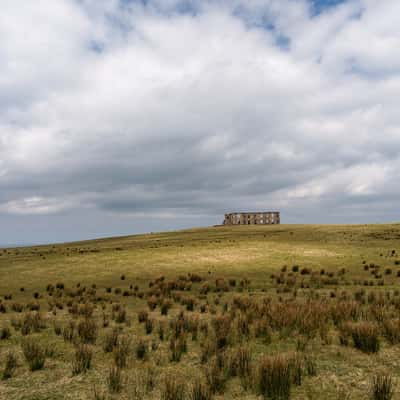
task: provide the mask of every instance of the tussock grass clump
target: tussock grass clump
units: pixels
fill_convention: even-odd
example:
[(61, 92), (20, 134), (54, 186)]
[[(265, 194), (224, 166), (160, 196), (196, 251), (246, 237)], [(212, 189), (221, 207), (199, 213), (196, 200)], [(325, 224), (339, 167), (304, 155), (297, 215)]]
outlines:
[(0, 340), (6, 340), (10, 338), (11, 336), (11, 331), (9, 327), (5, 326), (5, 327), (0, 328)]
[(157, 378), (157, 373), (154, 367), (155, 366), (149, 365), (151, 366), (147, 366), (142, 374), (142, 385), (144, 388), (146, 393), (150, 393), (151, 392), (155, 389), (157, 381), (156, 376)]
[(205, 367), (204, 371), (207, 384), (213, 394), (217, 393), (222, 394), (225, 389), (229, 373), (228, 365), (227, 367), (224, 357), (222, 353), (218, 355), (213, 357), (210, 361)]
[(68, 325), (63, 328), (62, 335), (65, 342), (71, 342), (74, 340), (75, 334), (75, 323), (74, 321), (70, 321)]
[(125, 308), (120, 308), (117, 312), (113, 313), (113, 318), (117, 324), (118, 323), (121, 324), (126, 322), (127, 320), (127, 313)]
[(50, 293), (54, 292), (55, 289), (53, 285), (51, 284), (47, 284), (46, 289), (46, 291)]
[(195, 307), (196, 301), (196, 299), (195, 298), (191, 296), (186, 296), (182, 301), (182, 303), (186, 306), (186, 310), (189, 311), (193, 311)]
[(108, 327), (110, 323), (109, 316), (108, 314), (103, 311), (102, 314), (102, 325), (104, 328)]
[(173, 362), (180, 362), (182, 356), (182, 352), (178, 344), (178, 340), (174, 338), (171, 338), (169, 346), (170, 352), (170, 361)]
[(187, 321), (187, 329), (188, 333), (191, 333), (191, 337), (192, 341), (196, 341), (198, 338), (198, 334), (200, 327), (200, 323), (199, 318), (197, 313), (189, 317)]
[(216, 345), (218, 349), (222, 349), (228, 345), (230, 340), (231, 326), (231, 320), (228, 315), (219, 316), (215, 317), (212, 321), (212, 327), (213, 325), (216, 341)]
[(166, 336), (166, 325), (164, 321), (160, 321), (158, 327), (157, 331), (158, 335), (160, 341), (164, 341), (164, 340)]
[(296, 351), (298, 351), (302, 352), (306, 351), (309, 342), (309, 338), (307, 337), (302, 336), (298, 336), (296, 339)]
[(155, 296), (151, 296), (147, 301), (148, 306), (151, 311), (154, 311), (156, 309), (158, 302), (156, 297)]
[(175, 377), (177, 376), (165, 376), (163, 384), (161, 390), (161, 400), (184, 400), (186, 393), (186, 387), (185, 383)]
[(199, 380), (194, 382), (190, 388), (189, 395), (190, 400), (211, 400), (212, 398), (212, 393), (208, 385)]
[(309, 376), (316, 376), (317, 374), (317, 367), (314, 359), (310, 356), (306, 356), (305, 358), (304, 356), (304, 367), (305, 373)]
[(311, 269), (309, 268), (305, 268), (305, 267), (301, 269), (300, 272), (301, 275), (307, 275), (311, 274)]
[(215, 280), (215, 287), (214, 291), (217, 292), (227, 292), (229, 291), (229, 287), (227, 282), (226, 282), (224, 278), (220, 277)]
[(207, 295), (211, 290), (211, 285), (209, 283), (205, 282), (204, 282), (201, 287), (200, 290), (200, 294), (205, 295)]
[(143, 376), (139, 371), (135, 370), (130, 376), (129, 381), (127, 387), (127, 391), (129, 395), (129, 400), (143, 400), (145, 396), (146, 392), (146, 388), (145, 388), (143, 380)]
[(147, 320), (146, 318), (145, 325), (145, 330), (146, 334), (150, 335), (153, 331), (154, 325), (154, 321), (152, 319), (148, 318)]
[(123, 379), (121, 369), (116, 366), (112, 366), (114, 367), (111, 367), (108, 373), (107, 380), (107, 385), (110, 392), (111, 393), (120, 393), (122, 389), (123, 381)]
[(32, 331), (31, 325), (23, 323), (22, 322), (20, 329), (22, 335), (25, 336), (29, 335)]
[(268, 322), (267, 318), (263, 317), (255, 322), (254, 329), (254, 336), (257, 338), (263, 338), (265, 343), (266, 344), (267, 344), (271, 343), (272, 339), (272, 331)]
[(170, 331), (173, 337), (178, 338), (183, 334), (189, 331), (189, 320), (182, 311), (178, 316), (173, 318), (169, 321)]
[(371, 387), (371, 394), (370, 396), (371, 400), (392, 400), (394, 393), (393, 384), (393, 380), (391, 376), (387, 373), (378, 373), (373, 377)]
[(31, 311), (39, 311), (40, 309), (40, 304), (36, 302), (32, 303), (33, 302), (26, 304), (26, 308)]
[(250, 375), (251, 371), (252, 353), (250, 348), (246, 346), (241, 346), (236, 349), (232, 349), (229, 355), (229, 368), (231, 376), (235, 376), (242, 377)]
[(186, 336), (185, 334), (181, 334), (178, 338), (173, 337), (171, 338), (169, 347), (170, 349), (170, 361), (173, 362), (178, 362), (180, 361), (183, 354), (187, 352), (187, 343)]
[(86, 318), (87, 319), (91, 318), (93, 316), (94, 308), (93, 304), (89, 303), (85, 303), (85, 304), (79, 306), (78, 309), (78, 314)]
[(21, 345), (24, 356), (28, 364), (31, 371), (41, 370), (44, 367), (46, 358), (46, 349), (35, 340), (29, 339), (24, 341)]
[(382, 326), (383, 334), (385, 337), (392, 345), (400, 343), (400, 319), (386, 319), (382, 322)]
[(85, 372), (91, 368), (91, 365), (93, 353), (92, 349), (89, 345), (83, 344), (76, 345), (74, 358), (72, 364), (72, 371), (73, 375), (77, 375)]
[(246, 315), (240, 312), (235, 320), (235, 329), (236, 335), (239, 341), (241, 341), (245, 339), (248, 339), (250, 335), (250, 326), (249, 321)]
[(121, 336), (118, 340), (117, 345), (114, 347), (113, 354), (115, 365), (121, 369), (126, 367), (127, 366), (127, 362), (128, 356), (130, 352), (131, 343), (129, 337), (125, 336)]
[(168, 312), (172, 306), (172, 302), (169, 300), (164, 300), (161, 305), (160, 312), (161, 310), (161, 315), (167, 315), (168, 313)]
[(103, 347), (104, 353), (108, 353), (112, 352), (117, 345), (118, 344), (119, 332), (117, 329), (113, 329), (112, 331), (107, 333), (104, 338)]
[(97, 339), (98, 329), (96, 322), (91, 318), (85, 318), (78, 323), (77, 330), (80, 339), (81, 339), (82, 343), (90, 344), (94, 344), (95, 343)]
[(147, 311), (143, 310), (138, 313), (138, 322), (140, 323), (144, 323), (148, 319), (149, 315)]
[(203, 281), (203, 277), (195, 273), (189, 273), (188, 275), (191, 282), (194, 283), (198, 283)]
[(6, 356), (4, 369), (3, 370), (1, 376), (3, 380), (6, 380), (12, 378), (17, 367), (17, 359), (16, 355), (12, 352), (8, 352)]
[(276, 356), (265, 356), (259, 361), (258, 372), (256, 378), (256, 382), (257, 392), (266, 399), (279, 400), (286, 400), (290, 398), (292, 381), (291, 370), (291, 359), (284, 355), (278, 355)]
[(62, 327), (58, 322), (54, 321), (53, 325), (53, 329), (56, 336), (60, 336), (62, 333)]
[(294, 385), (300, 386), (302, 382), (303, 374), (303, 361), (299, 354), (295, 352), (290, 358), (290, 365), (292, 381)]
[(17, 331), (19, 331), (21, 328), (22, 324), (22, 320), (17, 318), (14, 318), (14, 316), (11, 320), (11, 326)]
[(135, 347), (135, 352), (137, 359), (142, 360), (146, 359), (147, 355), (148, 347), (147, 343), (142, 339), (141, 340), (140, 338)]
[(38, 332), (46, 328), (46, 322), (45, 320), (40, 313), (36, 312), (32, 312), (25, 314), (25, 315), (22, 321), (21, 330), (21, 334), (25, 336), (30, 334), (32, 332)]
[(201, 344), (201, 351), (200, 355), (201, 363), (206, 363), (211, 357), (213, 355), (216, 353), (216, 345), (214, 340), (210, 338), (206, 338)]
[(252, 378), (252, 353), (250, 348), (246, 346), (241, 346), (231, 352), (229, 359), (229, 374), (232, 376), (236, 376), (240, 378), (242, 385), (245, 390), (251, 386)]
[(78, 315), (79, 310), (78, 308), (78, 304), (74, 302), (70, 301), (67, 303), (68, 307), (68, 311), (71, 315), (75, 316)]
[(350, 325), (350, 331), (353, 342), (355, 347), (360, 350), (366, 353), (375, 353), (379, 351), (380, 347), (379, 331), (378, 327), (374, 324), (370, 322), (365, 321), (363, 322), (355, 323)]
[(333, 321), (336, 326), (338, 326), (346, 321), (356, 321), (360, 318), (361, 314), (361, 307), (359, 303), (352, 301), (343, 300), (333, 304), (330, 308), (330, 314)]
[(21, 313), (23, 310), (23, 305), (19, 303), (15, 302), (13, 304), (12, 302), (11, 309), (15, 312)]

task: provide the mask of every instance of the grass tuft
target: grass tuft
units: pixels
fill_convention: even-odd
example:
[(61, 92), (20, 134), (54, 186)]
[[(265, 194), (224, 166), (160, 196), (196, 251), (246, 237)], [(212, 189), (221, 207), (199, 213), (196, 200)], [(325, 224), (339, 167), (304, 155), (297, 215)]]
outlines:
[(165, 376), (163, 384), (161, 390), (161, 400), (184, 400), (186, 393), (186, 385), (180, 380), (175, 377), (177, 376)]
[(40, 370), (44, 368), (46, 357), (46, 349), (40, 344), (36, 341), (32, 339), (26, 339), (22, 344), (22, 351), (31, 371)]
[(279, 355), (275, 356), (265, 356), (259, 361), (258, 372), (256, 378), (257, 392), (266, 399), (277, 400), (286, 400), (290, 398), (292, 381), (291, 366), (291, 359), (283, 355)]
[(392, 400), (394, 393), (393, 384), (393, 380), (391, 376), (387, 373), (379, 373), (374, 376), (372, 380), (371, 391), (371, 400)]
[(12, 378), (17, 367), (17, 358), (13, 351), (9, 351), (6, 356), (5, 365), (1, 375), (3, 380), (7, 380), (11, 378)]
[(83, 344), (79, 344), (76, 346), (74, 358), (72, 364), (72, 371), (73, 375), (77, 375), (82, 373), (86, 373), (91, 367), (92, 358), (93, 354), (92, 348), (88, 345)]

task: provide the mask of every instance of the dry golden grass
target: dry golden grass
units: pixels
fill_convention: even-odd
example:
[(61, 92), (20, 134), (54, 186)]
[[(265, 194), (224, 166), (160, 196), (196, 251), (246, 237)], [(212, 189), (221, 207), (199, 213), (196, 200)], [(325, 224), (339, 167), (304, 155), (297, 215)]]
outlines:
[[(134, 236), (67, 244), (14, 249), (0, 249), (0, 333), (4, 328), (6, 333), (0, 341), (0, 378), (10, 353), (17, 358), (17, 365), (8, 379), (0, 380), (0, 399), (95, 399), (95, 391), (105, 398), (133, 399), (137, 398), (160, 399), (167, 377), (178, 375), (188, 397), (196, 382), (206, 382), (206, 371), (212, 371), (209, 377), (221, 379), (222, 389), (215, 390), (215, 398), (257, 399), (256, 378), (232, 365), (233, 355), (240, 356), (246, 344), (245, 371), (257, 371), (260, 359), (281, 354), (289, 356), (299, 351), (306, 366), (305, 354), (315, 363), (317, 375), (304, 373), (301, 385), (291, 384), (290, 399), (339, 399), (345, 393), (355, 400), (368, 398), (374, 377), (380, 370), (393, 374), (394, 400), (399, 394), (396, 378), (400, 353), (395, 333), (400, 305), (400, 262), (400, 224), (385, 225), (350, 225), (346, 226), (298, 225), (223, 227)], [(340, 343), (345, 323), (354, 324), (366, 319), (378, 328), (380, 350), (372, 354), (356, 350), (350, 334), (345, 346)], [(32, 339), (46, 353), (43, 369), (32, 372), (24, 358), (21, 344)], [(119, 393), (109, 393), (110, 380), (117, 377), (122, 385)], [(84, 368), (77, 368), (77, 355), (82, 356)], [(142, 310), (148, 313), (142, 323), (137, 320)], [(90, 347), (90, 369), (84, 358)], [(161, 312), (162, 304), (168, 304), (166, 315)], [(115, 362), (121, 367), (121, 371), (113, 369)]]

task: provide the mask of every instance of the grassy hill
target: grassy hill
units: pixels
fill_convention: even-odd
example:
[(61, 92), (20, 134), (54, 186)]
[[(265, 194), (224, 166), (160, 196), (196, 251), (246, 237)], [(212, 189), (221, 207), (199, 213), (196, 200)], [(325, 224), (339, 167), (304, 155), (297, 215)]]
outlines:
[(96, 283), (102, 285), (117, 283), (121, 273), (132, 279), (151, 279), (160, 274), (171, 275), (190, 272), (203, 273), (211, 272), (218, 275), (245, 275), (264, 281), (268, 279), (269, 274), (285, 265), (299, 265), (326, 269), (346, 267), (352, 275), (358, 276), (362, 269), (362, 260), (392, 266), (391, 250), (400, 248), (400, 224), (384, 225), (295, 225), (249, 226), (205, 228), (173, 232), (121, 237), (55, 245), (0, 250), (0, 294), (25, 286), (28, 292), (43, 289), (48, 282), (59, 280), (69, 282)]
[[(364, 399), (369, 396), (371, 383), (378, 370), (395, 375), (400, 372), (397, 360), (400, 354), (397, 339), (389, 338), (382, 321), (393, 324), (393, 332), (400, 327), (398, 315), (400, 272), (400, 224), (377, 225), (289, 225), (218, 227), (112, 238), (64, 244), (20, 248), (0, 249), (0, 394), (0, 399), (95, 399), (94, 387), (105, 393), (96, 398), (160, 398), (165, 391), (167, 374), (185, 378), (189, 393), (194, 375), (211, 387), (207, 373), (219, 357), (226, 357), (234, 351), (251, 353), (251, 377), (229, 373), (222, 391), (213, 389), (215, 398), (256, 398), (260, 388), (260, 368), (266, 356), (300, 357), (304, 376), (300, 385), (292, 383), (291, 399), (337, 399), (347, 393), (351, 399)], [(110, 370), (115, 353), (104, 351), (104, 343), (114, 330), (129, 341), (128, 364), (122, 368), (122, 389), (117, 393), (110, 392)], [(83, 339), (79, 329), (82, 320), (95, 324), (96, 338), (88, 344), (92, 357), (91, 368), (85, 373), (72, 373), (75, 357)], [(370, 324), (369, 329), (378, 329), (379, 351), (360, 350), (351, 340), (362, 322)], [(48, 349), (44, 369), (30, 372), (23, 345), (32, 338)], [(229, 345), (220, 352), (214, 349), (206, 361), (201, 359), (206, 345), (213, 346), (218, 342), (215, 319), (229, 317)], [(198, 318), (198, 337), (187, 327), (182, 337), (172, 338), (173, 330), (181, 311), (185, 322)], [(179, 362), (171, 361), (172, 348), (184, 335), (187, 349)], [(17, 358), (17, 366), (10, 378), (1, 380), (9, 352)], [(158, 376), (154, 389), (138, 394), (134, 386), (142, 387), (153, 369)], [(305, 319), (320, 318), (313, 328), (304, 328), (305, 321), (292, 313), (304, 314), (309, 309), (313, 313)], [(244, 340), (235, 334), (242, 317), (249, 328)], [(148, 334), (147, 322), (138, 323), (139, 313), (145, 311), (154, 326)], [(142, 340), (149, 354), (144, 361), (135, 355)], [(317, 373), (306, 373), (309, 361), (305, 355), (312, 355)], [(264, 333), (258, 336), (258, 317), (265, 322)], [(11, 336), (1, 339), (2, 329), (10, 330)], [(280, 312), (291, 322), (278, 322)], [(117, 316), (122, 309), (127, 314), (119, 322)], [(163, 315), (162, 305), (169, 303), (167, 315)], [(160, 338), (160, 326), (164, 326), (166, 338)], [(71, 322), (75, 327), (68, 341), (68, 332)], [(344, 307), (354, 307), (355, 316)], [(335, 315), (340, 308), (340, 318)]]

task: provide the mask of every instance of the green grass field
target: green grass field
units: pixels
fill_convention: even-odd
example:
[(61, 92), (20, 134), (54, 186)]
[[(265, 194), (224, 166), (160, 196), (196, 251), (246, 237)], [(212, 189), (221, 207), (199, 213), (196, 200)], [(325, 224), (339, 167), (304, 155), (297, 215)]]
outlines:
[[(0, 399), (156, 399), (169, 399), (165, 393), (165, 379), (182, 380), (186, 385), (186, 398), (201, 399), (189, 396), (193, 383), (204, 380), (208, 386), (207, 374), (216, 359), (245, 346), (251, 357), (251, 377), (238, 376), (221, 367), (226, 381), (222, 390), (213, 390), (213, 398), (244, 399), (270, 398), (258, 388), (258, 370), (264, 356), (295, 354), (303, 361), (311, 357), (317, 373), (307, 373), (304, 365), (301, 384), (291, 384), (290, 399), (371, 399), (371, 383), (375, 374), (382, 371), (393, 377), (394, 399), (400, 398), (396, 377), (400, 372), (400, 316), (400, 224), (377, 225), (290, 225), (219, 227), (113, 238), (64, 244), (0, 250), (0, 298), (6, 312), (0, 312), (0, 329), (10, 328), (11, 336), (2, 339), (0, 330)], [(91, 367), (84, 373), (72, 374), (75, 352), (83, 337), (76, 332), (73, 339), (67, 341), (63, 335), (71, 320), (77, 325), (87, 319), (97, 324), (97, 339), (89, 344), (92, 354)], [(116, 353), (103, 351), (105, 338), (114, 328), (129, 341), (127, 365), (122, 368), (122, 388), (114, 393), (110, 390), (109, 373)], [(198, 336), (193, 340), (191, 327), (184, 332), (187, 348), (179, 362), (171, 361), (172, 324), (182, 310), (187, 320), (198, 319)], [(352, 341), (345, 343), (346, 324), (352, 324), (348, 332), (363, 321), (378, 328), (379, 351), (369, 352), (360, 350)], [(20, 345), (32, 338), (47, 349), (45, 367), (31, 372)], [(201, 360), (205, 345), (212, 346), (218, 336), (213, 319), (229, 316), (229, 333), (226, 348), (211, 351), (210, 359)], [(18, 363), (9, 379), (1, 379), (7, 356), (11, 351)], [(155, 328), (146, 334), (146, 323), (138, 323), (138, 313), (146, 310)], [(24, 328), (24, 317), (40, 314), (41, 326)], [(135, 356), (136, 347), (143, 340), (149, 354), (144, 361)], [(382, 328), (390, 323), (399, 331), (399, 341)], [(237, 334), (240, 319), (244, 319), (249, 332)], [(172, 306), (167, 315), (161, 315), (161, 305), (169, 301)], [(126, 311), (127, 320), (117, 322), (118, 307)], [(155, 387), (145, 388), (152, 372), (155, 377)], [(309, 308), (313, 312), (308, 316), (293, 316), (293, 309), (305, 314)], [(160, 339), (159, 326), (166, 327), (166, 338)], [(259, 327), (258, 318), (264, 321), (268, 335)], [(179, 287), (166, 288), (168, 282), (181, 282)], [(188, 279), (188, 274), (198, 275), (202, 281)], [(286, 321), (278, 322), (280, 306)], [(332, 316), (342, 307), (338, 323)], [(345, 311), (354, 306), (357, 315)], [(154, 310), (148, 305), (153, 299), (156, 305)], [(305, 327), (308, 318), (315, 325)], [(85, 305), (94, 309), (85, 314)], [(194, 302), (193, 311), (187, 304)], [(251, 382), (244, 385), (244, 377)]]

